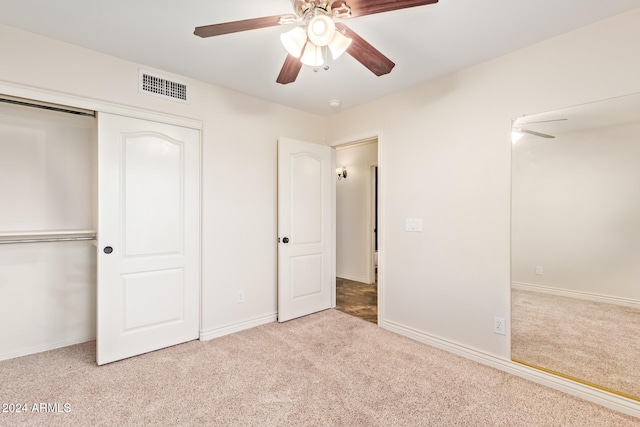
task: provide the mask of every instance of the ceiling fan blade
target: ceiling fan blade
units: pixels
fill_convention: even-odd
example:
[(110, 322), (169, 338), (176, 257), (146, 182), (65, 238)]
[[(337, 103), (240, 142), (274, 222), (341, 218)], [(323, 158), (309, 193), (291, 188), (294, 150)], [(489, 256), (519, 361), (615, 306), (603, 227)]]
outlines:
[(347, 3), (351, 9), (351, 17), (355, 17), (392, 11), (401, 9), (427, 5), (437, 3), (439, 0), (348, 0)]
[(525, 129), (517, 129), (516, 131), (518, 132), (525, 133), (540, 137), (545, 138), (555, 138), (555, 136), (542, 133)]
[(518, 123), (521, 125), (526, 125), (540, 123), (544, 123), (562, 121), (566, 121), (569, 119), (565, 118), (560, 118), (562, 119), (553, 119), (547, 120), (535, 121), (523, 123)]
[(380, 76), (389, 73), (396, 64), (352, 30), (342, 23), (336, 23), (336, 27), (347, 37), (353, 40), (346, 52), (350, 55), (375, 74), (375, 75)]
[(286, 84), (291, 83), (295, 81), (300, 71), (302, 64), (300, 60), (289, 54), (288, 54), (286, 58), (282, 68), (276, 81), (277, 83)]
[(298, 18), (294, 15), (275, 15), (277, 16), (272, 16), (236, 21), (209, 25), (197, 27), (195, 29), (194, 34), (203, 38), (250, 30), (258, 29), (280, 25), (281, 20), (296, 19)]

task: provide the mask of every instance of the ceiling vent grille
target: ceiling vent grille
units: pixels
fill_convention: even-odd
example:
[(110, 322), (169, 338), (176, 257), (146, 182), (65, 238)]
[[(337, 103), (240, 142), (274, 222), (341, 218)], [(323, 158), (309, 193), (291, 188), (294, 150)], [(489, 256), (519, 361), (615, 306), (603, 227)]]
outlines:
[(188, 85), (184, 83), (170, 80), (160, 76), (152, 74), (146, 71), (140, 70), (139, 75), (139, 92), (148, 94), (163, 98), (185, 103), (189, 103), (189, 96)]

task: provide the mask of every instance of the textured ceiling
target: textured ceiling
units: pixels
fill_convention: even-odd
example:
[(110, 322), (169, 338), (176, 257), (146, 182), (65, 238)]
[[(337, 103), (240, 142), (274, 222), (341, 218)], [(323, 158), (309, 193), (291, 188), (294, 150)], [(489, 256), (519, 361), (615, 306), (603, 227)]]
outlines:
[(193, 29), (197, 26), (292, 12), (290, 0), (194, 0), (183, 2), (172, 0), (0, 0), (0, 23), (37, 33), (145, 65), (207, 82), (312, 113), (327, 115), (336, 112), (328, 105), (331, 99), (341, 99), (343, 110), (353, 107), (578, 28), (640, 6), (640, 0), (443, 0), (436, 4), (351, 19), (344, 22), (397, 64), (390, 74), (378, 78), (347, 54), (333, 63), (329, 71), (316, 72), (304, 66), (295, 82), (285, 86), (275, 82), (286, 55), (278, 37), (286, 28), (274, 27), (202, 39), (193, 35)]

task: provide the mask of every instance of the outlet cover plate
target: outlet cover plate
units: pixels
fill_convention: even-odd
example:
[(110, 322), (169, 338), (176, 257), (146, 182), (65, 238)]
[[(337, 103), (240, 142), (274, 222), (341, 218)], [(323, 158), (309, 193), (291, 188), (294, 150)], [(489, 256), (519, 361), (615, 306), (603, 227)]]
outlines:
[(494, 333), (502, 335), (506, 335), (506, 326), (505, 319), (500, 317), (495, 317), (494, 320)]
[(410, 232), (422, 232), (422, 219), (418, 218), (406, 218), (405, 223), (405, 231)]

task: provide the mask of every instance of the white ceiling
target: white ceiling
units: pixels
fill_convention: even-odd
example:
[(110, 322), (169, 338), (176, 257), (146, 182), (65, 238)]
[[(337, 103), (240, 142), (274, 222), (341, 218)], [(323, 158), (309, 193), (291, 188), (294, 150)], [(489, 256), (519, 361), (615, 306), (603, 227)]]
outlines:
[(328, 104), (331, 99), (340, 99), (344, 110), (504, 54), (640, 6), (640, 0), (443, 0), (437, 4), (351, 19), (346, 24), (397, 64), (387, 76), (377, 77), (347, 54), (340, 58), (326, 71), (315, 72), (304, 66), (296, 82), (284, 86), (275, 82), (286, 55), (278, 36), (286, 30), (281, 26), (203, 39), (192, 34), (196, 26), (293, 12), (290, 0), (107, 0), (0, 0), (0, 23), (37, 33), (145, 65), (232, 89), (280, 104), (326, 116), (335, 112)]

